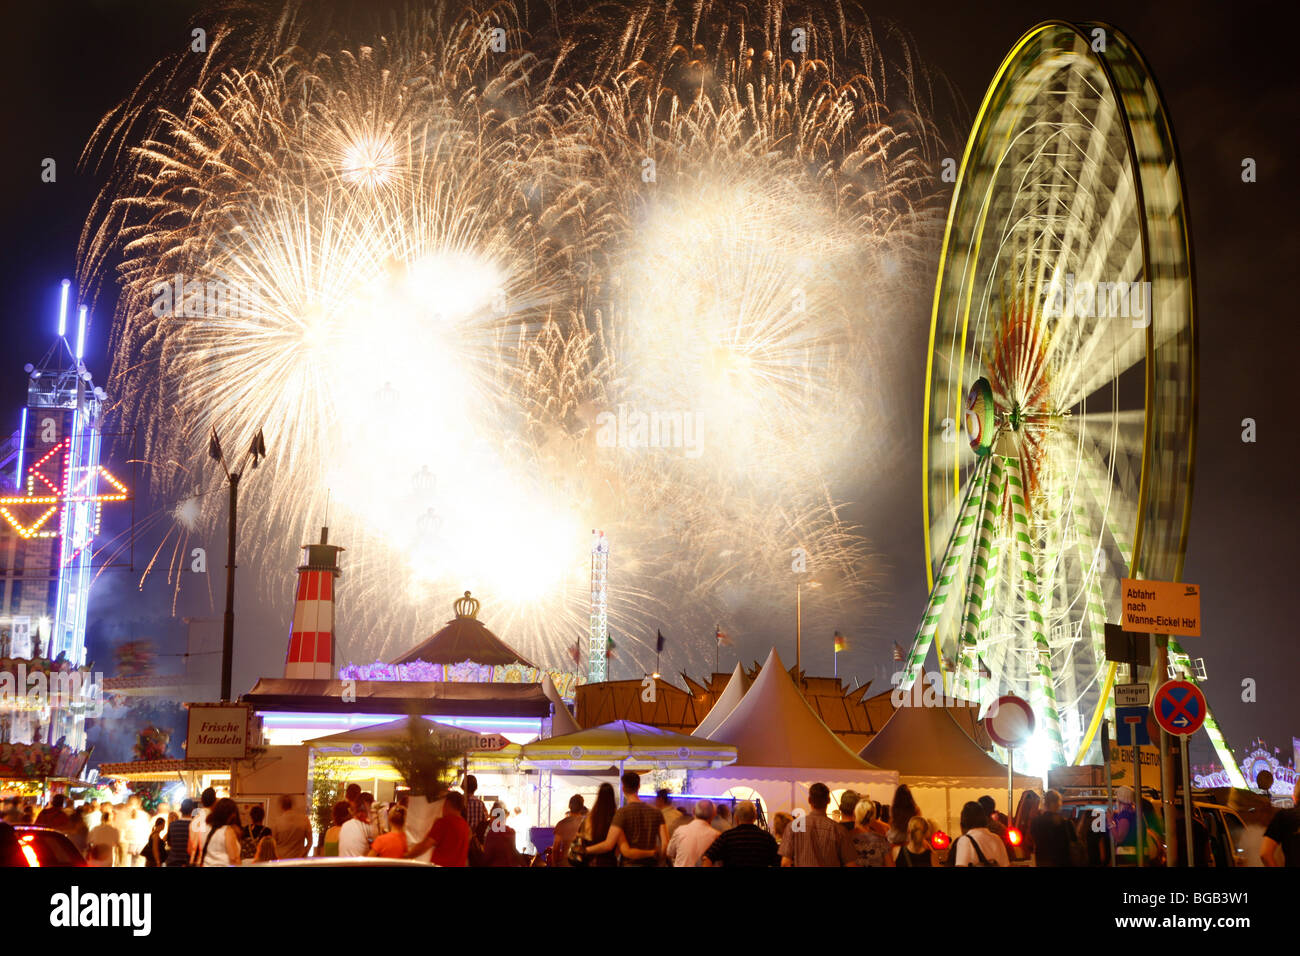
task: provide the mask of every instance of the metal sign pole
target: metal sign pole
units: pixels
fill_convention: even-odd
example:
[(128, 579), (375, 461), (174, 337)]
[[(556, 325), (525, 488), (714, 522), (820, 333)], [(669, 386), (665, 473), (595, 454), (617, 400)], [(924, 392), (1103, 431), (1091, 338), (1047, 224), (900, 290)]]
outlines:
[(1180, 736), (1179, 741), (1183, 782), (1186, 846), (1186, 864), (1189, 868), (1195, 866), (1194, 852), (1191, 784), (1189, 768), (1189, 736)]
[(1012, 821), (1013, 805), (1013, 770), (1014, 748), (1008, 748), (1008, 821)]
[(1105, 816), (1106, 830), (1109, 846), (1109, 865), (1113, 868), (1116, 864), (1115, 842), (1113, 830), (1109, 824), (1113, 819), (1114, 806), (1113, 795), (1113, 782), (1111, 772), (1110, 741), (1109, 736), (1109, 722), (1103, 719), (1101, 728), (1102, 734), (1101, 742), (1103, 753), (1103, 760), (1107, 794)]
[(1137, 867), (1143, 867), (1145, 818), (1142, 809), (1141, 770), (1140, 759), (1140, 746), (1137, 742), (1138, 738), (1136, 726), (1132, 729), (1133, 737), (1133, 750), (1135, 789), (1135, 821), (1136, 833)]

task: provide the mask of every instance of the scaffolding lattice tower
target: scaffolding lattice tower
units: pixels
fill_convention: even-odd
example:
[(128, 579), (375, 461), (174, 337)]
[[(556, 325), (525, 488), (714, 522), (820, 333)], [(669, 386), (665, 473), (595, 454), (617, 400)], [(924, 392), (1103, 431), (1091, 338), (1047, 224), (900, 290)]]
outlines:
[(591, 574), (591, 607), (588, 652), (588, 681), (594, 683), (607, 680), (607, 663), (609, 646), (608, 627), (607, 584), (609, 549), (608, 540), (602, 531), (593, 530)]

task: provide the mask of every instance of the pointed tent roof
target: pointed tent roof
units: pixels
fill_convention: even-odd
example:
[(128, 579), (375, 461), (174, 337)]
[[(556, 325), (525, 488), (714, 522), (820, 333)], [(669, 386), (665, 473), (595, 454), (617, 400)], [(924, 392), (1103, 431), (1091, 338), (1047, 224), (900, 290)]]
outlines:
[(497, 666), (517, 663), (530, 667), (534, 666), (506, 644), (476, 619), (480, 603), (467, 590), (454, 604), (456, 616), (434, 635), (389, 663), (402, 664), (418, 660), (441, 664), (458, 664), (468, 660), (478, 664)]
[(1007, 768), (989, 755), (971, 738), (942, 706), (933, 707), (908, 705), (899, 707), (860, 753), (863, 758), (877, 764), (897, 769), (901, 777), (974, 778), (993, 778), (1005, 784), (1007, 777)]
[(408, 734), (413, 719), (418, 730), (426, 734), (452, 738), (465, 736), (467, 732), (460, 728), (432, 721), (422, 717), (404, 717), (399, 719), (361, 727), (320, 737), (309, 739), (303, 742), (316, 749), (348, 751), (357, 745), (367, 751), (378, 750), (403, 738)]
[(709, 738), (737, 706), (751, 686), (751, 682), (742, 667), (738, 662), (725, 688), (708, 713), (692, 733), (693, 736)]
[(541, 682), (542, 691), (554, 706), (551, 737), (558, 736), (577, 732), (581, 729), (567, 707), (549, 675), (543, 674)]
[(714, 731), (709, 734), (709, 739), (734, 745), (740, 751), (737, 763), (749, 767), (815, 768), (865, 770), (877, 770), (881, 768), (864, 760), (843, 744), (807, 704), (774, 649), (770, 653), (759, 674), (741, 700)]

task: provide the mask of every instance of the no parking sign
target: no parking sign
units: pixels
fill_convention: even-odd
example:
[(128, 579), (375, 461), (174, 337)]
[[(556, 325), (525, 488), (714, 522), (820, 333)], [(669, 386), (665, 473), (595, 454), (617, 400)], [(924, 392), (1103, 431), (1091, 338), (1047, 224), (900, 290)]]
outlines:
[(1171, 681), (1162, 685), (1156, 692), (1152, 706), (1153, 713), (1158, 724), (1168, 733), (1181, 736), (1191, 735), (1203, 725), (1207, 711), (1206, 701), (1202, 692), (1192, 683), (1185, 681)]

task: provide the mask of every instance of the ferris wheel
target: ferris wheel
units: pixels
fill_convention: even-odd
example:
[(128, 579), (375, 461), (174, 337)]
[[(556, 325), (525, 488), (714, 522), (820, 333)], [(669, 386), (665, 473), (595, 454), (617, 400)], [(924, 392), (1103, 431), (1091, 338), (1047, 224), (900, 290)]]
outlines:
[(940, 263), (930, 332), (923, 445), (923, 508), (930, 597), (904, 670), (903, 687), (912, 686), (933, 643), (947, 692), (987, 706), (1003, 694), (1017, 694), (1032, 703), (1039, 728), (1028, 754), (1030, 767), (1099, 759), (1097, 728), (1107, 711), (1117, 669), (1104, 659), (1104, 625), (1120, 621), (1120, 578), (1179, 579), (1189, 526), (1197, 416), (1197, 357), (1193, 286), (1185, 201), (1172, 133), (1152, 76), (1131, 42), (1108, 24), (1047, 22), (1030, 30), (1006, 56), (981, 105), (958, 172)]

